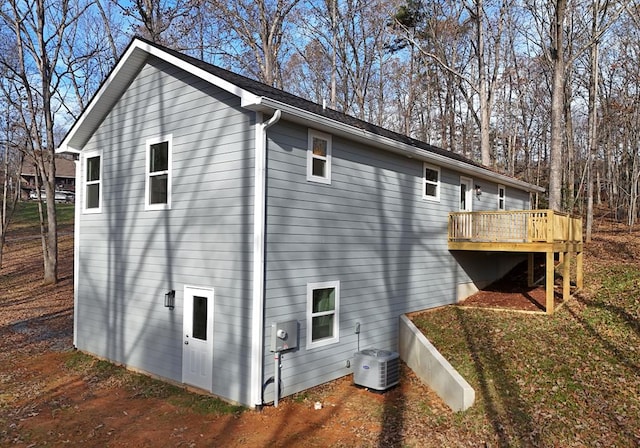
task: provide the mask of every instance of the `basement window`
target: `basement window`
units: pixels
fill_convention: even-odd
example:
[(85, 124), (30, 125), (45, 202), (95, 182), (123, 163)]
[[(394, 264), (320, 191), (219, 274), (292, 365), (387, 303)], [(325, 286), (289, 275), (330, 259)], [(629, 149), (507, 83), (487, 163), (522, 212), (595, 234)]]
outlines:
[(340, 285), (340, 281), (331, 281), (333, 282), (311, 283), (307, 284), (307, 349), (323, 346), (338, 342), (339, 338), (339, 309), (340, 295), (339, 291)]

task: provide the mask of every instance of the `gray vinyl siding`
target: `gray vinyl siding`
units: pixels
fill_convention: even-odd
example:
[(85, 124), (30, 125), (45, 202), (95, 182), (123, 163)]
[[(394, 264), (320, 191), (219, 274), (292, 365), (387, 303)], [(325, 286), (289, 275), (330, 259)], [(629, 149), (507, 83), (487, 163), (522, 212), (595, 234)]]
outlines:
[[(473, 193), (473, 211), (498, 210), (498, 183), (482, 179), (473, 179), (474, 186), (479, 185), (482, 191), (480, 198)], [(505, 186), (506, 192), (505, 200), (506, 210), (526, 210), (530, 209), (530, 194), (526, 191), (516, 189), (512, 187)]]
[[(78, 348), (177, 382), (182, 380), (183, 293), (185, 285), (214, 288), (214, 346), (213, 393), (241, 403), (249, 403), (253, 207), (254, 115), (240, 108), (239, 99), (160, 60), (150, 59), (95, 133), (83, 150), (102, 150), (103, 176), (102, 214), (82, 214), (80, 221), (78, 299)], [(145, 140), (170, 134), (172, 138), (172, 193), (170, 210), (145, 211)], [(170, 289), (176, 290), (176, 306), (173, 311), (163, 306), (164, 294)]]
[[(358, 349), (358, 338), (354, 331), (357, 321), (361, 324), (359, 348), (397, 349), (398, 316), (403, 313), (455, 302), (457, 282), (468, 280), (447, 249), (447, 217), (449, 211), (458, 209), (459, 174), (441, 168), (440, 202), (423, 199), (423, 164), (419, 161), (370, 148), (333, 136), (332, 179), (331, 186), (306, 181), (307, 128), (282, 122), (269, 130), (267, 219), (265, 332), (268, 340), (271, 322), (293, 319), (300, 321), (300, 349), (286, 354), (282, 363), (282, 377), (285, 395), (351, 373), (346, 363)], [(340, 331), (338, 343), (308, 350), (306, 337), (307, 323), (306, 283), (340, 280)], [(273, 372), (273, 361), (266, 344), (265, 373), (267, 379)], [(271, 387), (264, 393), (267, 401), (274, 395)]]

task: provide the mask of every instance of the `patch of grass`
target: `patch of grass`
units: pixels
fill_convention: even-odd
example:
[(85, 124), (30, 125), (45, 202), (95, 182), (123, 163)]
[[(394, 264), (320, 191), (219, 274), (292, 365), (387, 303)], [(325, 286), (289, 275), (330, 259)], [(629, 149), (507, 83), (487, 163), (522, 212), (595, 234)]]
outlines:
[(110, 362), (106, 360), (99, 359), (88, 354), (78, 351), (72, 351), (68, 356), (65, 362), (65, 367), (73, 370), (83, 375), (88, 378), (91, 378), (91, 382), (95, 383), (107, 380), (117, 380), (117, 382), (124, 382), (128, 381), (127, 375), (133, 375), (133, 373), (129, 372), (123, 367)]
[(301, 391), (303, 392), (296, 393), (293, 397), (293, 401), (296, 403), (302, 403), (310, 400), (310, 395), (308, 391)]
[[(16, 230), (35, 229), (39, 229), (39, 222), (38, 203), (35, 201), (31, 201), (27, 202), (19, 202), (12, 218), (11, 229)], [(66, 226), (73, 225), (74, 221), (74, 212), (75, 208), (74, 204), (56, 204), (56, 210), (58, 225), (61, 226)], [(46, 206), (43, 202), (43, 207), (46, 215)]]
[(127, 383), (127, 388), (131, 390), (134, 394), (136, 396), (147, 398), (162, 398), (162, 399), (181, 394), (183, 389), (164, 381), (140, 374), (130, 374)]
[(462, 432), (474, 427), (474, 432), (488, 434), (492, 445), (507, 446), (576, 446), (576, 440), (604, 446), (634, 446), (640, 443), (640, 398), (637, 393), (640, 388), (640, 327), (638, 323), (640, 310), (640, 268), (634, 265), (602, 265), (592, 273), (592, 281), (602, 286), (589, 296), (573, 300), (552, 316), (535, 316), (448, 307), (423, 313), (415, 317), (413, 321), (476, 391), (476, 404), (466, 412), (457, 415), (451, 423)]
[(218, 398), (197, 394), (179, 388), (176, 393), (168, 397), (168, 401), (175, 405), (187, 408), (199, 414), (204, 415), (212, 414), (215, 415), (225, 415), (230, 414), (239, 415), (247, 409), (244, 407), (230, 404)]
[(93, 363), (94, 358), (80, 351), (75, 350), (71, 352), (65, 363), (66, 368), (78, 371), (85, 369)]

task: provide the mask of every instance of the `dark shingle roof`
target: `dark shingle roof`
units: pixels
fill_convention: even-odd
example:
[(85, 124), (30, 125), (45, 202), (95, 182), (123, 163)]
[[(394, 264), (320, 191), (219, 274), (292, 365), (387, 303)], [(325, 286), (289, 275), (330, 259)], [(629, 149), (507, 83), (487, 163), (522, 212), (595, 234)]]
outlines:
[(227, 81), (257, 96), (267, 97), (292, 106), (372, 133), (384, 137), (430, 152), (478, 167), (487, 168), (465, 157), (396, 132), (383, 128), (341, 112), (334, 110), (279, 89), (208, 63), (180, 52), (149, 41), (143, 38), (136, 38), (158, 48), (178, 58), (211, 74)]

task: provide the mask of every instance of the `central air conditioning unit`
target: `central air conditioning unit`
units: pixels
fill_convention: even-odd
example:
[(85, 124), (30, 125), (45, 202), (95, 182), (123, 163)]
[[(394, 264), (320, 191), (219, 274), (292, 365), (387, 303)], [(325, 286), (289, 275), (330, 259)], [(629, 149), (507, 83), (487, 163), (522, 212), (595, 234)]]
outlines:
[(400, 377), (400, 361), (398, 353), (385, 350), (375, 349), (366, 349), (356, 353), (354, 361), (354, 383), (367, 388), (376, 390), (383, 391), (399, 383)]

